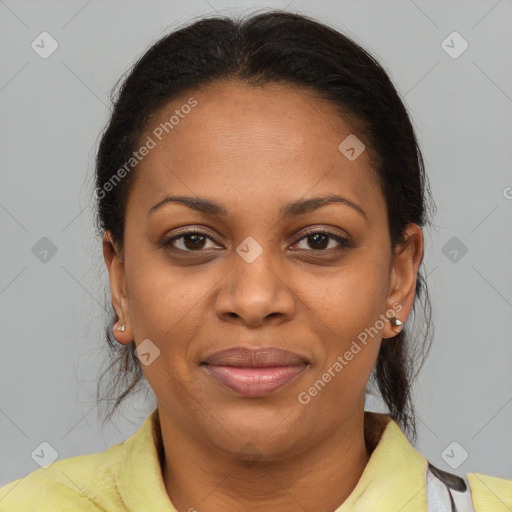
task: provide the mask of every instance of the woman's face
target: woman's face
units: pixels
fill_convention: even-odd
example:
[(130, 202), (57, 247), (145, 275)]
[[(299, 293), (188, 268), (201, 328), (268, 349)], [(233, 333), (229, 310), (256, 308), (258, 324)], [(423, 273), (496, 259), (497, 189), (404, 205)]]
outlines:
[[(347, 117), (340, 118), (331, 105), (308, 92), (280, 85), (252, 86), (231, 82), (211, 84), (172, 102), (156, 115), (141, 140), (149, 149), (139, 162), (127, 204), (123, 260), (113, 253), (106, 234), (104, 245), (115, 309), (128, 329), (115, 335), (123, 344), (135, 339), (145, 376), (156, 395), (161, 415), (168, 424), (205, 444), (242, 458), (251, 453), (271, 460), (309, 448), (328, 436), (361, 424), (366, 387), (383, 337), (392, 338), (396, 333), (385, 317), (394, 313), (405, 322), (412, 305), (417, 271), (422, 252), (420, 228), (410, 224), (408, 242), (394, 258), (391, 250), (385, 201), (370, 165), (370, 154), (353, 138), (338, 146), (356, 130)], [(163, 201), (171, 195), (219, 205), (202, 212), (178, 202)], [(338, 195), (341, 199), (321, 205), (304, 201)], [(200, 235), (182, 232), (190, 227)], [(231, 348), (233, 353), (213, 354)], [(273, 353), (272, 348), (293, 353)], [(166, 247), (164, 241), (176, 236)]]

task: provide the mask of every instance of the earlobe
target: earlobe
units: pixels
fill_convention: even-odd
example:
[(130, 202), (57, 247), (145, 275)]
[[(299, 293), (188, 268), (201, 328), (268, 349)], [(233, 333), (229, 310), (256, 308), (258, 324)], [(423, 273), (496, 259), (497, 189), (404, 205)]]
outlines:
[(400, 332), (400, 329), (401, 331), (403, 325), (403, 321), (397, 317), (395, 316), (394, 316), (390, 318), (390, 323), (392, 327), (396, 332)]
[[(394, 307), (390, 309), (386, 312), (386, 317), (389, 324), (384, 327), (383, 332), (383, 338), (389, 339), (393, 337), (401, 332), (403, 328), (404, 322), (399, 316), (395, 316), (395, 312), (401, 311), (401, 305), (396, 303), (395, 303)], [(394, 316), (387, 316), (392, 313)]]
[(122, 324), (119, 322), (117, 322), (114, 327), (113, 331), (113, 335), (117, 342), (123, 345), (129, 344), (133, 339), (133, 337), (128, 329), (128, 324)]

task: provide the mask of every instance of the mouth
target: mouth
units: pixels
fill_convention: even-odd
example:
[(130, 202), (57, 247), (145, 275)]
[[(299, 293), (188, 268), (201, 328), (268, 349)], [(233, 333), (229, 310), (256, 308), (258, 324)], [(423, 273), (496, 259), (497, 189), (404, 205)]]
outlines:
[(271, 348), (248, 349), (241, 346), (217, 352), (209, 356), (201, 364), (209, 376), (213, 378), (221, 385), (243, 396), (258, 397), (267, 395), (285, 387), (301, 375), (310, 364), (304, 357), (292, 352), (270, 347)]

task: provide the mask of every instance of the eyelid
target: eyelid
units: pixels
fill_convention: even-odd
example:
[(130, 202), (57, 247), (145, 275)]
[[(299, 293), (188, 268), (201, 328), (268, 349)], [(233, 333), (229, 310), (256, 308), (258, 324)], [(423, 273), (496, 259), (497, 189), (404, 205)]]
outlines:
[(300, 240), (308, 235), (319, 233), (330, 235), (334, 237), (337, 237), (345, 239), (348, 241), (351, 241), (351, 236), (345, 231), (342, 233), (336, 232), (328, 228), (319, 226), (315, 226), (307, 229), (300, 234), (301, 237)]
[(334, 248), (328, 249), (324, 249), (316, 250), (310, 249), (311, 252), (321, 254), (324, 252), (330, 252), (337, 249), (351, 248), (356, 246), (355, 245), (351, 237), (347, 234), (343, 235), (325, 228), (317, 227), (308, 230), (301, 233), (300, 238), (292, 245), (295, 245), (303, 240), (309, 236), (316, 234), (322, 234), (327, 236), (331, 238), (337, 242), (338, 246)]
[[(210, 232), (204, 227), (199, 228), (197, 227), (186, 227), (169, 236), (165, 236), (162, 241), (158, 243), (158, 247), (163, 248), (170, 247), (176, 249), (171, 245), (177, 240), (187, 235), (195, 234), (204, 236), (207, 238), (209, 238), (217, 244), (222, 245), (220, 241)], [(199, 252), (201, 251), (182, 251), (180, 252)], [(179, 249), (176, 250), (180, 251)]]

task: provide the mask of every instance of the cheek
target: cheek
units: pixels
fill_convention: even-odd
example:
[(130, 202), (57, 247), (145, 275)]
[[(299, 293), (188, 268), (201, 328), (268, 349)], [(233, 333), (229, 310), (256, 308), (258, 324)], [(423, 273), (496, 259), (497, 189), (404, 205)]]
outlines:
[[(385, 312), (389, 278), (389, 271), (385, 258), (372, 255), (372, 251), (361, 251), (334, 272), (319, 281), (317, 277), (308, 282), (306, 295), (308, 308), (322, 333), (318, 337), (322, 347), (318, 354), (322, 352), (308, 382), (309, 389), (303, 390), (317, 396), (314, 407), (317, 413), (323, 415), (331, 415), (333, 421), (337, 421), (344, 410), (353, 406), (354, 400), (363, 395), (369, 378), (374, 367), (380, 346), (381, 337), (380, 333), (384, 324), (380, 315)], [(332, 406), (338, 408), (339, 414), (333, 414)]]
[(303, 405), (307, 399), (308, 403), (304, 407), (304, 413), (312, 418), (322, 418), (322, 428), (328, 430), (338, 424), (346, 418), (348, 411), (352, 410), (357, 403), (364, 402), (368, 380), (375, 365), (379, 345), (369, 345), (361, 347), (361, 351), (353, 355), (351, 360), (347, 361), (343, 352), (339, 354), (344, 362), (337, 361), (338, 365), (333, 362), (320, 370), (301, 391), (300, 400)]
[[(137, 346), (148, 338), (159, 350), (158, 357), (148, 365), (140, 364), (147, 381), (159, 400), (163, 400), (177, 411), (184, 407), (183, 402), (187, 402), (183, 392), (183, 387), (189, 387), (189, 371), (187, 366), (189, 342), (194, 339), (204, 323), (203, 315), (201, 309), (206, 287), (197, 285), (194, 281), (170, 272), (169, 267), (149, 263), (142, 267), (145, 271), (133, 273), (130, 283), (130, 312)], [(195, 405), (189, 402), (188, 407)]]
[(376, 362), (381, 342), (380, 332), (383, 324), (377, 323), (383, 310), (382, 294), (377, 282), (378, 273), (356, 273), (347, 271), (346, 275), (339, 275), (337, 279), (329, 279), (329, 289), (321, 294), (310, 294), (310, 304), (318, 321), (317, 323), (322, 332), (317, 335), (322, 348), (317, 353), (319, 357), (302, 391), (311, 402), (311, 408), (307, 413), (323, 418), (324, 428), (337, 424), (359, 399), (363, 400), (367, 384)]
[[(192, 273), (187, 272), (185, 276), (156, 260), (160, 258), (148, 258), (144, 263), (141, 259), (134, 267), (145, 270), (131, 272), (128, 287), (129, 291), (130, 313), (136, 341), (141, 341), (148, 338), (154, 341), (162, 351), (176, 351), (181, 347), (186, 349), (186, 341), (201, 325), (201, 310), (205, 296), (205, 292), (209, 287), (205, 280), (208, 274), (200, 273), (194, 277)], [(184, 343), (175, 343), (179, 339)]]
[(361, 256), (357, 255), (346, 265), (341, 266), (335, 271), (320, 279), (316, 276), (310, 276), (304, 293), (308, 306), (318, 318), (323, 320), (327, 326), (331, 327), (334, 333), (339, 333), (344, 340), (348, 336), (356, 336), (362, 330), (373, 325), (379, 317), (385, 310), (389, 281), (389, 272), (385, 262), (376, 258), (369, 257), (361, 252)]

